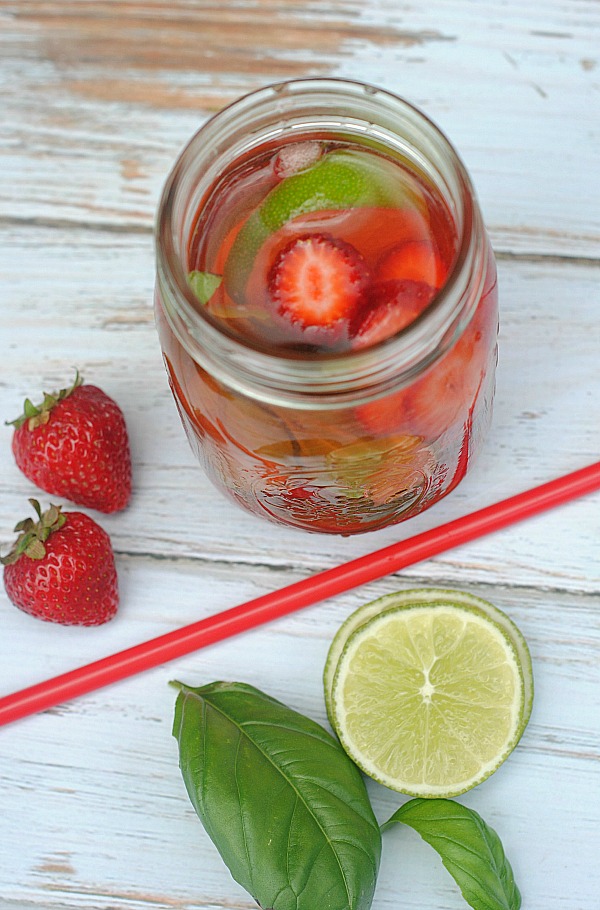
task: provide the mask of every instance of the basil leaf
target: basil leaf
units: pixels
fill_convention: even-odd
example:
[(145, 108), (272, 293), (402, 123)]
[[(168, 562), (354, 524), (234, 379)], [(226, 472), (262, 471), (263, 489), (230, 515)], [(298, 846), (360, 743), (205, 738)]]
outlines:
[(222, 282), (222, 277), (208, 272), (193, 270), (188, 275), (188, 282), (193, 292), (201, 304), (206, 305)]
[(381, 852), (381, 835), (360, 773), (332, 736), (317, 724), (248, 684), (217, 682), (195, 689), (179, 683), (173, 732), (179, 743), (180, 766), (190, 800), (235, 880), (263, 907), (278, 910), (369, 910), (373, 896)]
[(396, 823), (407, 824), (438, 852), (444, 865), (458, 884), (465, 899), (475, 910), (518, 910), (521, 906), (521, 896), (515, 882), (512, 869), (505, 855), (500, 839), (494, 830), (486, 824), (478, 813), (449, 799), (429, 799), (417, 798), (409, 801), (399, 808), (382, 827), (382, 832)]

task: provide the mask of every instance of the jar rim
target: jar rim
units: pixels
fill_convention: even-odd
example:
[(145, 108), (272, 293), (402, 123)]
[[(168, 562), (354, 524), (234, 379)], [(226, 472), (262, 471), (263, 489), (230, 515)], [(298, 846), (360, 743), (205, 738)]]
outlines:
[[(293, 401), (300, 406), (313, 407), (317, 398), (322, 406), (359, 396), (366, 401), (395, 387), (409, 383), (448, 349), (470, 319), (483, 285), (485, 269), (481, 218), (470, 178), (455, 148), (438, 126), (416, 106), (383, 88), (363, 82), (333, 77), (313, 77), (283, 81), (262, 87), (235, 100), (207, 120), (184, 146), (165, 182), (158, 209), (155, 234), (157, 281), (171, 328), (194, 359), (218, 379), (262, 399), (272, 401)], [(186, 196), (201, 196), (224, 170), (223, 158), (231, 165), (245, 149), (257, 148), (265, 142), (265, 129), (269, 123), (282, 122), (291, 108), (319, 104), (321, 113), (313, 113), (311, 123), (322, 126), (324, 116), (352, 104), (372, 135), (391, 128), (387, 124), (401, 118), (404, 129), (413, 131), (410, 137), (398, 133), (398, 140), (415, 148), (418, 139), (425, 150), (416, 149), (452, 202), (458, 238), (456, 257), (445, 283), (419, 317), (397, 334), (365, 349), (336, 352), (301, 352), (275, 350), (257, 340), (242, 338), (208, 313), (199, 310), (184, 265), (188, 232), (176, 230), (175, 220), (187, 209), (188, 221), (193, 208)], [(254, 131), (248, 131), (247, 117), (254, 116)]]

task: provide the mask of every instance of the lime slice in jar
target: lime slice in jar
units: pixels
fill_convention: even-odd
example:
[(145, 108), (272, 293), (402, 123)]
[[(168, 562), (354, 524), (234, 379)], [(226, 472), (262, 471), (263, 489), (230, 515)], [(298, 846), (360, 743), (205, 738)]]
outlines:
[(404, 435), (388, 435), (387, 439), (364, 438), (331, 451), (327, 456), (326, 461), (332, 475), (334, 485), (342, 490), (347, 498), (369, 498), (374, 504), (381, 505), (407, 492), (423, 480), (423, 473), (430, 464), (430, 452), (421, 445), (422, 438)]
[(303, 214), (325, 210), (343, 210), (361, 207), (416, 208), (422, 212), (426, 211), (424, 201), (417, 191), (402, 178), (398, 164), (374, 154), (353, 150), (334, 150), (324, 155), (312, 165), (284, 179), (269, 192), (261, 204), (249, 217), (237, 236), (226, 261), (224, 275), (226, 289), (233, 299), (242, 302), (246, 284), (258, 251), (267, 239), (289, 221)]
[(416, 589), (376, 600), (353, 614), (334, 639), (325, 675), (325, 689), (333, 726), (346, 752), (365, 773), (394, 790), (420, 797), (457, 796), (489, 777), (515, 748), (529, 719), (533, 696), (533, 678), (529, 652), (523, 636), (508, 617), (491, 604), (463, 593), (438, 589)]

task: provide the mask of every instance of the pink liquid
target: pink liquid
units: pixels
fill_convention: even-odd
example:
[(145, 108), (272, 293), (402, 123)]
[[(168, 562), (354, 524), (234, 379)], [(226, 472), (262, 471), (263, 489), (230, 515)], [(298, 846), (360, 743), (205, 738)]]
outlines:
[(407, 278), (440, 288), (455, 260), (456, 234), (450, 214), (437, 195), (409, 169), (361, 148), (342, 146), (355, 157), (360, 166), (384, 172), (384, 177), (393, 187), (392, 196), (401, 203), (401, 207), (368, 204), (355, 207), (319, 208), (295, 215), (265, 237), (244, 280), (238, 281), (235, 241), (244, 225), (268, 194), (291, 175), (280, 170), (279, 162), (293, 157), (293, 151), (297, 146), (321, 160), (342, 148), (340, 142), (311, 140), (292, 144), (283, 151), (270, 149), (251, 161), (239, 164), (234, 172), (227, 175), (213, 193), (214, 202), (202, 211), (190, 240), (188, 269), (224, 276), (224, 280), (206, 306), (206, 310), (225, 323), (231, 332), (273, 349), (308, 346), (315, 351), (346, 351), (354, 346), (344, 319), (328, 327), (303, 326), (280, 314), (273, 304), (269, 276), (278, 255), (296, 239), (313, 235), (324, 236), (351, 246), (358, 254), (366, 270), (365, 297), (383, 281)]
[[(175, 338), (157, 300), (158, 322), (170, 383), (190, 442), (212, 480), (229, 496), (251, 511), (296, 527), (324, 532), (348, 534), (375, 529), (415, 515), (448, 493), (465, 475), (475, 440), (485, 432), (490, 418), (494, 378), (497, 313), (495, 266), (490, 252), (485, 286), (474, 316), (458, 341), (411, 385), (362, 404), (330, 410), (308, 410), (263, 403), (217, 381), (196, 363)], [(250, 257), (235, 240), (263, 207), (265, 198), (290, 176), (289, 161), (295, 154), (270, 147), (223, 176), (198, 214), (188, 245), (188, 272), (209, 273), (219, 283), (208, 299), (197, 304), (226, 332), (255, 346), (298, 356), (343, 352), (362, 346), (355, 328), (377, 304), (377, 294), (397, 282), (416, 282), (433, 290), (406, 317), (416, 319), (451, 272), (458, 239), (450, 213), (432, 186), (407, 167), (362, 149), (358, 154), (387, 178), (393, 176), (402, 205), (362, 205), (343, 208), (317, 207), (288, 218), (266, 234)], [(325, 236), (338, 245), (350, 244), (361, 260), (361, 292), (349, 316), (325, 325), (307, 325), (280, 309), (273, 299), (273, 272), (280, 256), (300, 238)], [(324, 137), (301, 144), (300, 155), (307, 153), (317, 161), (343, 146)]]

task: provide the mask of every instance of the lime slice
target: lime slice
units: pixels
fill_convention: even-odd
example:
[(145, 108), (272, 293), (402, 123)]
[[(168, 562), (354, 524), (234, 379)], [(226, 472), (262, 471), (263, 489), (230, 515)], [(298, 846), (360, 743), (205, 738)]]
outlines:
[(471, 789), (491, 775), (513, 750), (523, 733), (530, 713), (533, 688), (530, 658), (523, 638), (506, 616), (487, 602), (472, 603), (470, 595), (447, 591), (447, 598), (433, 602), (407, 602), (395, 607), (387, 603), (368, 619), (366, 607), (353, 630), (346, 628), (346, 639), (336, 664), (330, 695), (330, 708), (333, 726), (350, 758), (367, 774), (392, 789), (418, 797), (452, 797)]
[(227, 290), (234, 299), (240, 301), (256, 255), (266, 239), (289, 221), (303, 214), (324, 210), (340, 210), (368, 206), (395, 208), (410, 206), (424, 211), (424, 202), (415, 190), (399, 179), (398, 165), (386, 159), (356, 150), (335, 150), (321, 157), (315, 164), (284, 179), (266, 196), (262, 203), (250, 216), (237, 236), (225, 264), (224, 274)]
[(507, 615), (492, 604), (483, 599), (459, 590), (431, 587), (404, 590), (385, 595), (365, 604), (353, 612), (339, 628), (331, 643), (325, 665), (323, 678), (325, 703), (329, 720), (333, 727), (333, 714), (331, 704), (331, 695), (333, 680), (339, 659), (350, 635), (359, 627), (373, 617), (387, 610), (421, 604), (451, 603), (480, 611), (501, 626), (512, 643), (523, 669), (524, 685), (524, 714), (523, 729), (527, 724), (532, 710), (534, 690), (531, 657), (526, 641), (518, 627)]

